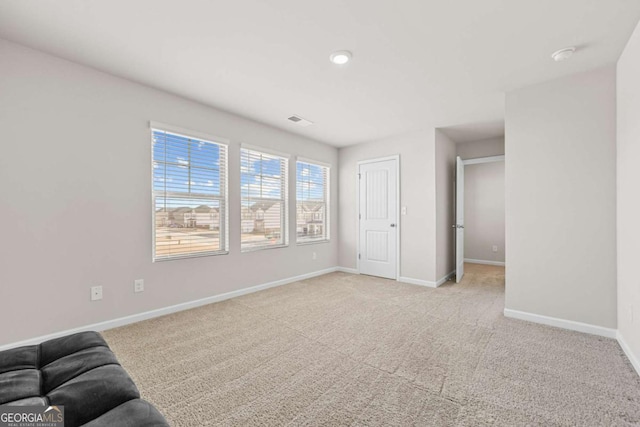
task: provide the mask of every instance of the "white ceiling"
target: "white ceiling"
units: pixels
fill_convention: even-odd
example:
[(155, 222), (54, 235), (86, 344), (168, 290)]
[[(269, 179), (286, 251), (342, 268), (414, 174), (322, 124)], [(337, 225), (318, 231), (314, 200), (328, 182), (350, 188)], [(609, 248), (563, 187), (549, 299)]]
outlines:
[[(314, 1), (288, 0), (67, 0), (63, 1), (3, 0), (0, 4), (0, 33), (1, 37), (247, 117), (337, 146), (342, 146), (433, 126), (447, 127), (470, 123), (494, 123), (504, 120), (504, 91), (599, 66), (616, 61), (640, 16), (640, 0), (399, 0), (330, 0)], [(347, 66), (337, 67), (327, 61), (332, 50), (351, 49), (354, 58)], [(554, 63), (549, 56), (554, 50), (576, 44), (580, 49), (568, 62)], [(303, 129), (285, 120), (295, 113), (316, 123)]]

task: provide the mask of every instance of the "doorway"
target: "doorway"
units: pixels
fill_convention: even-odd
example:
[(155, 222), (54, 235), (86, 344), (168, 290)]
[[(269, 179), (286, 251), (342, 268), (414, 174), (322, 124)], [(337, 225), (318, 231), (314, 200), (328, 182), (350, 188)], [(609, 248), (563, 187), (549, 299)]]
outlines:
[(358, 162), (358, 270), (360, 274), (370, 275), (397, 280), (399, 276), (399, 211), (399, 156), (392, 156), (383, 158)]
[[(504, 265), (504, 155), (486, 157), (463, 160), (458, 155), (456, 163), (456, 173), (455, 222), (453, 226), (455, 230), (456, 252), (455, 258), (456, 272), (456, 283), (460, 282), (464, 275), (464, 266), (465, 262), (469, 263), (495, 265)], [(483, 193), (474, 185), (471, 190), (475, 193), (471, 196), (472, 207), (469, 203), (465, 204), (466, 193), (465, 186), (465, 169), (473, 165), (495, 164), (502, 161), (502, 189), (491, 188)], [(472, 181), (476, 185), (475, 180), (481, 178), (491, 184), (490, 178), (491, 174), (474, 174)], [(473, 216), (470, 230), (466, 230), (464, 226), (468, 223), (465, 212), (470, 209)], [(488, 196), (492, 193), (502, 197), (502, 207)], [(468, 231), (472, 231), (473, 245), (468, 242), (465, 246), (465, 235)], [(490, 249), (492, 254), (502, 253), (502, 261), (491, 260), (492, 256), (488, 254)], [(467, 256), (467, 245), (473, 252), (473, 259)], [(500, 210), (502, 215), (501, 221), (499, 217)], [(503, 234), (499, 239), (500, 230)], [(502, 242), (495, 241), (496, 237)], [(477, 232), (482, 229), (482, 233)]]

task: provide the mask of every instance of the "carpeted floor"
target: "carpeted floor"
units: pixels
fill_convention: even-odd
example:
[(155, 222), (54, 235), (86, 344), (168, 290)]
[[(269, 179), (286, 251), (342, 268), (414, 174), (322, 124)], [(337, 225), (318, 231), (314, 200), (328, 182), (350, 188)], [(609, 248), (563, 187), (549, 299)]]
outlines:
[(467, 264), (467, 273), (461, 284), (448, 283), (436, 290), (372, 277), (335, 273), (104, 332), (106, 339), (145, 397), (157, 406), (173, 426), (250, 425), (459, 426), (501, 425), (582, 426), (640, 425), (640, 380), (614, 340), (503, 318), (504, 268)]

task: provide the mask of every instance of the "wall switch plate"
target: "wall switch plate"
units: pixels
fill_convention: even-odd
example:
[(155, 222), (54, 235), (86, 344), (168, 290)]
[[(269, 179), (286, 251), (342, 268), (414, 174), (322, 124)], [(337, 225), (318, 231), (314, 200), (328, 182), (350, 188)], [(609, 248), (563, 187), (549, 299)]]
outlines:
[(492, 250), (494, 253), (498, 251), (498, 247), (497, 245), (493, 245), (492, 248)]
[(134, 282), (134, 292), (136, 293), (143, 292), (144, 290), (144, 280), (142, 279), (136, 279)]
[(402, 206), (401, 210), (401, 214), (403, 215), (407, 215), (407, 208), (406, 206)]
[(628, 313), (629, 317), (629, 321), (630, 323), (634, 323), (634, 310), (632, 305), (629, 305)]
[(314, 251), (312, 254), (312, 259), (315, 260), (317, 259), (317, 253)]
[(103, 291), (102, 286), (93, 286), (95, 287), (91, 287), (91, 291), (90, 295), (92, 301), (101, 300), (103, 297)]

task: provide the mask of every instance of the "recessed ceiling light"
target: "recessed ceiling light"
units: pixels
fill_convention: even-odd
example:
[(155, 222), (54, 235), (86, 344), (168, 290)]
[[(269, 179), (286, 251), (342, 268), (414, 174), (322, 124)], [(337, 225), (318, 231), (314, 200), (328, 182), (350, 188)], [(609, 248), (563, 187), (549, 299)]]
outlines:
[(552, 59), (557, 62), (565, 60), (572, 56), (576, 49), (575, 47), (567, 47), (569, 48), (564, 48), (559, 50), (555, 52), (551, 55)]
[(350, 61), (350, 60), (352, 56), (351, 52), (344, 50), (343, 51), (339, 51), (333, 52), (330, 56), (330, 61), (333, 63), (337, 65), (343, 65)]

